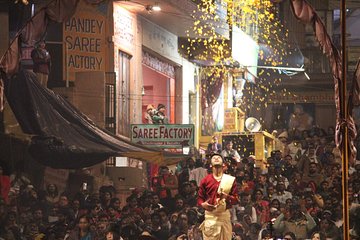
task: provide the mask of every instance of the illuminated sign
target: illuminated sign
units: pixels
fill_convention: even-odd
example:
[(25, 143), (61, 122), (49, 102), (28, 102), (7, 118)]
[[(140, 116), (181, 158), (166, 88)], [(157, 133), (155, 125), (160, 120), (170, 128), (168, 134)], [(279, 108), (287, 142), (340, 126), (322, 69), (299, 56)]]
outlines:
[(185, 146), (192, 146), (194, 143), (194, 124), (180, 124), (182, 125), (172, 124), (161, 125), (151, 124), (132, 124), (131, 127), (131, 141), (135, 143), (154, 147), (165, 148), (181, 148)]
[(232, 39), (232, 56), (234, 60), (238, 61), (241, 65), (245, 67), (250, 74), (247, 74), (246, 79), (251, 82), (254, 82), (257, 75), (257, 68), (258, 60), (259, 46), (250, 36), (243, 32), (239, 27), (233, 26)]
[(99, 13), (88, 11), (77, 11), (75, 15), (63, 24), (64, 60), (65, 65), (64, 69), (66, 78), (70, 80), (74, 80), (74, 72), (95, 71), (105, 71), (105, 52), (106, 18)]

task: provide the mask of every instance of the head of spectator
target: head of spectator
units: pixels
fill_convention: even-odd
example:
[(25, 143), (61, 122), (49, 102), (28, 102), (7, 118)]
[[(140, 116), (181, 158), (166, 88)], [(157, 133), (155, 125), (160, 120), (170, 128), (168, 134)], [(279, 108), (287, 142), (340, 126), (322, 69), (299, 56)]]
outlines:
[(313, 175), (318, 173), (318, 164), (314, 162), (311, 162), (309, 165), (309, 175)]
[(184, 197), (185, 196), (190, 195), (191, 191), (191, 185), (189, 181), (187, 181), (183, 183), (181, 187), (180, 191)]
[(32, 213), (32, 217), (35, 223), (36, 222), (40, 222), (44, 220), (43, 218), (44, 218), (43, 210), (39, 207), (35, 208), (34, 208)]
[(275, 193), (275, 189), (273, 185), (271, 184), (270, 183), (267, 187), (267, 194), (270, 199), (271, 199), (274, 193)]
[(280, 150), (275, 150), (271, 152), (271, 157), (274, 159), (275, 163), (281, 160), (282, 156), (282, 154)]
[(112, 198), (110, 204), (115, 210), (120, 211), (121, 202), (119, 198)]
[(69, 201), (67, 195), (63, 194), (61, 194), (60, 198), (59, 196), (58, 206), (61, 208), (65, 208), (69, 206)]
[(175, 210), (178, 212), (183, 210), (184, 208), (184, 201), (182, 197), (177, 197), (175, 201)]
[(102, 233), (104, 233), (108, 227), (109, 225), (109, 216), (104, 212), (103, 212), (99, 214), (97, 220), (98, 220), (97, 223), (97, 230)]
[(254, 192), (254, 202), (261, 202), (263, 199), (264, 195), (262, 190), (260, 189), (256, 189)]
[(280, 210), (281, 203), (280, 202), (278, 199), (273, 199), (270, 204), (270, 208), (274, 208), (278, 210)]
[(88, 235), (88, 234), (92, 234), (90, 232), (90, 220), (88, 216), (84, 215), (83, 215), (78, 218), (77, 225), (79, 236), (82, 238)]
[(195, 195), (197, 193), (198, 189), (198, 188), (196, 180), (190, 180), (189, 183), (190, 181), (190, 185), (191, 191), (189, 192), (193, 195)]
[(175, 225), (177, 221), (179, 213), (173, 213), (172, 215), (171, 213), (170, 219), (170, 223), (173, 225)]
[(126, 199), (127, 205), (131, 208), (129, 209), (137, 208), (138, 204), (138, 202), (136, 196), (132, 195), (131, 195)]
[(295, 220), (295, 221), (300, 219), (303, 218), (304, 214), (301, 210), (301, 209), (300, 205), (296, 202), (294, 202), (294, 204), (289, 207), (288, 210), (289, 218), (291, 222), (291, 220)]
[(296, 240), (296, 237), (294, 233), (292, 232), (286, 232), (283, 236), (283, 240)]
[(323, 232), (319, 231), (314, 231), (316, 232), (312, 233), (311, 238), (311, 240), (326, 240), (326, 237)]
[(56, 184), (48, 184), (46, 187), (46, 194), (49, 196), (58, 196), (59, 192), (58, 194), (58, 189)]
[(284, 144), (287, 144), (289, 136), (288, 135), (287, 131), (282, 132), (281, 134), (279, 134), (278, 138), (280, 141), (281, 142)]
[(151, 220), (152, 228), (154, 229), (158, 229), (161, 225), (161, 217), (159, 213), (157, 212), (153, 212), (155, 213), (151, 214)]
[(212, 143), (218, 143), (219, 141), (218, 136), (214, 135), (213, 137), (212, 135)]
[(265, 174), (261, 174), (258, 179), (258, 184), (263, 185), (261, 186), (265, 186), (267, 183), (267, 175)]
[(93, 216), (98, 216), (98, 215), (102, 210), (100, 202), (97, 200), (93, 202), (90, 206), (90, 215)]
[(168, 167), (166, 166), (160, 166), (159, 169), (158, 174), (161, 176), (165, 176), (170, 174), (170, 171)]
[(165, 105), (160, 103), (159, 105), (158, 103), (157, 111), (163, 114), (164, 116), (166, 113), (166, 109)]
[(165, 208), (160, 208), (157, 212), (159, 213), (160, 219), (162, 225), (167, 225), (169, 223), (168, 210)]
[(190, 226), (194, 225), (198, 222), (199, 218), (199, 216), (198, 212), (196, 208), (190, 208), (187, 212), (188, 222)]
[(42, 233), (40, 236), (39, 228), (36, 222), (31, 222), (25, 226), (24, 231), (24, 235), (26, 238), (27, 239), (43, 239), (41, 238), (45, 237)]
[(73, 199), (71, 203), (71, 207), (74, 212), (77, 212), (80, 208), (80, 200), (76, 198), (74, 199)]
[(194, 168), (195, 168), (195, 160), (192, 158), (188, 158), (187, 161), (187, 166), (189, 170), (190, 168), (190, 170)]
[(280, 179), (277, 183), (276, 188), (276, 192), (277, 190), (278, 194), (282, 194), (284, 193), (286, 189), (285, 184), (285, 182), (281, 180)]
[(187, 233), (189, 226), (188, 217), (186, 213), (184, 212), (180, 212), (177, 220), (177, 224), (178, 228), (179, 226), (180, 232)]
[(146, 110), (147, 113), (151, 116), (152, 116), (156, 113), (156, 109), (152, 104), (148, 104)]
[(293, 159), (291, 155), (286, 155), (284, 158), (285, 165), (290, 166), (288, 165), (292, 165), (292, 161)]
[(102, 201), (104, 202), (108, 202), (110, 205), (110, 202), (112, 198), (112, 192), (108, 190), (105, 190), (103, 193), (102, 197)]
[(233, 142), (231, 141), (226, 141), (225, 144), (225, 150), (228, 150), (229, 151), (233, 149)]
[(118, 240), (122, 239), (120, 235), (121, 233), (121, 229), (119, 225), (117, 224), (113, 224), (109, 225), (105, 232), (105, 234), (106, 240)]

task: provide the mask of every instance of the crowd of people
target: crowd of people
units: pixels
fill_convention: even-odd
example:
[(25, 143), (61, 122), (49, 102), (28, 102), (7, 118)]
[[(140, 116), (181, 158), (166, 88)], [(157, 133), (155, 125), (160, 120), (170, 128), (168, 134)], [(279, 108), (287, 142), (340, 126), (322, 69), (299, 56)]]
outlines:
[[(149, 188), (143, 191), (134, 190), (125, 203), (121, 203), (112, 186), (102, 186), (98, 192), (90, 193), (85, 186), (79, 186), (79, 192), (71, 197), (66, 192), (59, 193), (56, 185), (50, 184), (44, 189), (35, 189), (26, 177), (7, 177), (0, 171), (1, 180), (0, 223), (0, 239), (10, 240), (15, 239), (66, 239), (70, 240), (79, 239), (83, 240), (102, 239), (184, 239), (203, 240), (200, 226), (204, 219), (204, 210), (199, 203), (198, 189), (202, 180), (210, 171), (208, 159), (190, 158), (179, 163), (173, 173), (167, 166), (160, 166), (158, 175), (151, 179)], [(334, 146), (334, 132), (332, 127), (327, 131), (317, 128), (303, 131), (282, 131), (277, 137), (278, 150), (272, 152), (264, 167), (256, 166), (254, 156), (238, 158), (237, 154), (231, 154), (233, 149), (226, 142), (224, 150), (214, 137), (214, 144), (209, 144), (208, 153), (228, 154), (225, 158), (234, 157), (234, 161), (227, 161), (224, 170), (229, 172), (235, 177), (237, 198), (230, 210), (233, 239), (284, 239), (289, 240), (300, 239), (342, 239), (342, 207), (341, 160), (338, 149)], [(360, 201), (359, 197), (360, 185), (360, 164), (349, 169), (350, 177), (348, 192), (350, 204), (350, 234), (353, 239), (359, 239)]]

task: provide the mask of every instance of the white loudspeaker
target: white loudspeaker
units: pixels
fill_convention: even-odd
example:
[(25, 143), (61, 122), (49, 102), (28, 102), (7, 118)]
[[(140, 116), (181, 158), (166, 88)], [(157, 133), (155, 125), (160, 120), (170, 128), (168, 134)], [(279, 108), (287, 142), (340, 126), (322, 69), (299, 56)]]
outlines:
[(260, 130), (261, 129), (261, 125), (259, 121), (255, 118), (254, 117), (250, 117), (246, 119), (245, 123), (245, 127), (248, 131), (252, 132), (256, 132)]

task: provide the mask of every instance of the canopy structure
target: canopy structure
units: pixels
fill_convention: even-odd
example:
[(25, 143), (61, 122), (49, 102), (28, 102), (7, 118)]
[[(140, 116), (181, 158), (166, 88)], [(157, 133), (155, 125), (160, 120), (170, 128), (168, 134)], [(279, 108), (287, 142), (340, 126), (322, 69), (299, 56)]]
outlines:
[(117, 136), (115, 136), (105, 130), (100, 128), (92, 121), (59, 95), (41, 85), (32, 71), (22, 70), (12, 78), (5, 81), (5, 94), (10, 106), (24, 133), (32, 135), (29, 151), (32, 156), (43, 164), (55, 168), (80, 168), (90, 166), (103, 161), (112, 156), (126, 156), (158, 164), (164, 164), (169, 165), (189, 156), (152, 149), (136, 144)]
[(112, 156), (126, 156), (160, 164), (171, 164), (187, 157), (187, 156), (150, 149), (113, 135), (97, 126), (83, 114), (60, 96), (38, 84), (35, 73), (29, 71), (19, 70), (20, 54), (21, 43), (30, 45), (43, 39), (49, 21), (64, 22), (74, 14), (79, 0), (51, 0), (32, 17), (18, 32), (5, 53), (0, 59), (0, 112), (4, 106), (3, 96), (4, 92), (11, 108), (24, 133), (31, 135), (29, 151), (32, 156), (43, 164), (55, 168), (83, 168), (101, 162)]

